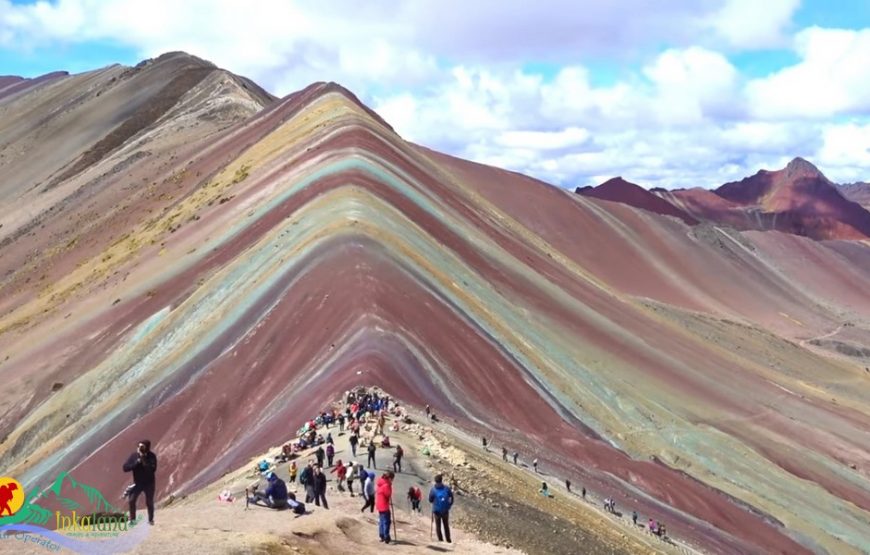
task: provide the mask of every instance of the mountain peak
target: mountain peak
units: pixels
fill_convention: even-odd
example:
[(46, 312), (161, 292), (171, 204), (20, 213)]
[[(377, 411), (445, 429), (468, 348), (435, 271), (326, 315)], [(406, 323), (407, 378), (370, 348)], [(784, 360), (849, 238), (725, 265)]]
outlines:
[(799, 178), (803, 177), (810, 178), (824, 178), (824, 176), (820, 170), (814, 165), (812, 163), (801, 157), (796, 157), (788, 163), (784, 170), (788, 178)]

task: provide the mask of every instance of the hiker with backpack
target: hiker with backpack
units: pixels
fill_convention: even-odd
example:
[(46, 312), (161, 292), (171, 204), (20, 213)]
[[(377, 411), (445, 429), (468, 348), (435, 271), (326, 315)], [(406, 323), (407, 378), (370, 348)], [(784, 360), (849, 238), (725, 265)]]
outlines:
[(443, 483), (443, 476), (439, 474), (434, 477), (435, 483), (429, 494), (429, 501), (432, 506), (432, 513), (435, 525), (438, 541), (444, 541), (444, 537), (448, 543), (451, 543), (449, 524), (449, 513), (454, 501), (453, 493), (450, 487)]
[(360, 512), (364, 512), (368, 507), (372, 513), (374, 511), (375, 503), (375, 474), (372, 472), (366, 472), (366, 476), (363, 489), (363, 494), (365, 499), (365, 503)]
[(419, 487), (415, 485), (410, 487), (407, 494), (407, 498), (411, 506), (411, 511), (421, 512), (420, 504), (422, 499), (422, 492)]
[(325, 496), (327, 487), (327, 480), (326, 476), (323, 472), (322, 467), (318, 465), (314, 469), (313, 477), (314, 501), (316, 506), (321, 506), (321, 501), (324, 508), (329, 509), (327, 501)]
[(268, 486), (264, 492), (257, 491), (259, 484), (255, 484), (253, 488), (253, 496), (248, 496), (248, 502), (256, 505), (261, 503), (268, 508), (280, 509), (287, 506), (288, 494), (286, 483), (282, 480), (273, 472), (269, 472), (267, 478)]
[(402, 460), (404, 453), (402, 447), (397, 444), (396, 449), (394, 456), (393, 469), (395, 473), (401, 473), (402, 469)]
[(375, 457), (376, 447), (374, 441), (372, 441), (368, 444), (367, 453), (368, 453), (367, 466), (377, 469), (376, 462)]
[(310, 461), (302, 471), (299, 477), (299, 483), (305, 488), (306, 494), (305, 502), (310, 503), (314, 501), (313, 465)]

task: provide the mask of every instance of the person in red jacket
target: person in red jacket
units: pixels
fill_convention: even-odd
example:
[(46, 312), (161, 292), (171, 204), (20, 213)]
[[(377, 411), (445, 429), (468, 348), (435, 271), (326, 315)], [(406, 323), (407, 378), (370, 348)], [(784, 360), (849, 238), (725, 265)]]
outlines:
[(329, 472), (337, 474), (337, 489), (343, 492), (344, 490), (343, 484), (347, 476), (347, 466), (343, 465), (342, 461), (340, 459), (334, 468)]
[(375, 507), (379, 514), (379, 533), (380, 541), (389, 544), (391, 541), (390, 533), (391, 523), (391, 509), (392, 485), (394, 474), (392, 471), (388, 471), (378, 480), (375, 498)]

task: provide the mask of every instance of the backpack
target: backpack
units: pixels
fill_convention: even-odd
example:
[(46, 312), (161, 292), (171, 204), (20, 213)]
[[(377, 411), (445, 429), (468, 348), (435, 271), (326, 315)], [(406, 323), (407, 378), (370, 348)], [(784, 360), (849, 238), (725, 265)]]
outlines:
[(332, 444), (329, 444), (326, 449), (326, 451), (327, 457), (332, 456), (334, 456), (334, 448)]
[(451, 491), (449, 487), (446, 486), (441, 488), (434, 488), (434, 497), (433, 512), (440, 513), (448, 511), (451, 507), (450, 499), (451, 495)]
[(310, 468), (306, 466), (303, 470), (299, 477), (299, 482), (303, 485), (307, 485), (310, 480), (311, 476), (311, 472)]

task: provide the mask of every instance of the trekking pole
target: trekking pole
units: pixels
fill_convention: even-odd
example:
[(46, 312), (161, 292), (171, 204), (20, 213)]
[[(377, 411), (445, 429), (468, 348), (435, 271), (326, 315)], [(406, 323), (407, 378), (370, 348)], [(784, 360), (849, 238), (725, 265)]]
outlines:
[(394, 537), (395, 541), (398, 541), (397, 532), (397, 515), (395, 512), (393, 504), (392, 497), (390, 497), (390, 507), (391, 509), (394, 533)]
[(433, 539), (434, 521), (434, 512), (430, 511), (430, 517), (431, 515), (430, 522), (430, 543)]

